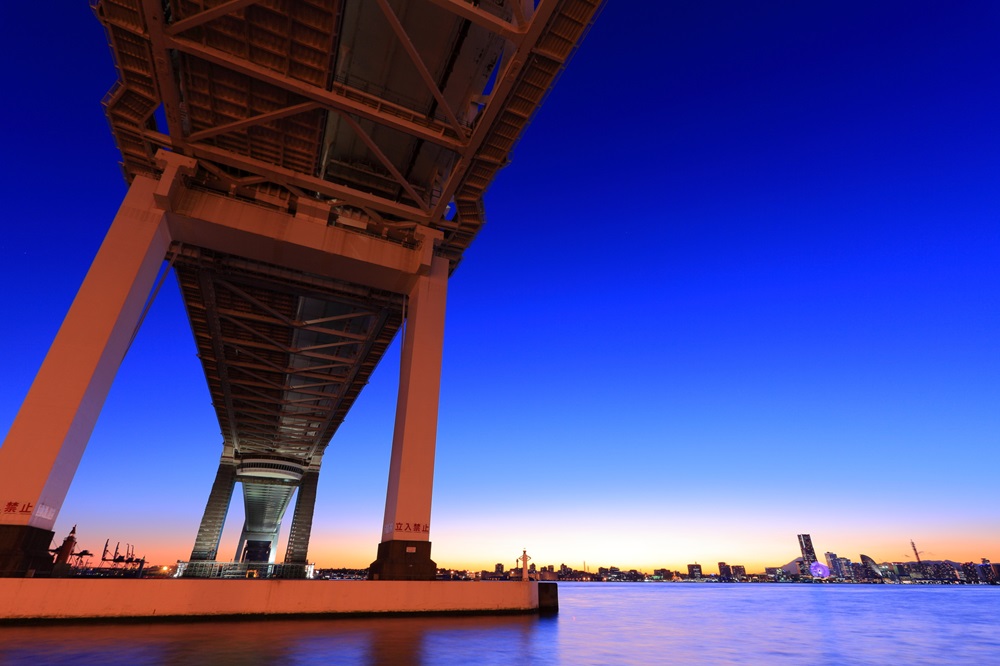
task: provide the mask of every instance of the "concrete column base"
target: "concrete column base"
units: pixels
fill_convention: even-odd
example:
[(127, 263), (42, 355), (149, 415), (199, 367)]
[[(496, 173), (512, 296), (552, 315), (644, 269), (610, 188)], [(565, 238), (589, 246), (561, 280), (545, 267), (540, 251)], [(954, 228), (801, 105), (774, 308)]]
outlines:
[(427, 541), (415, 541), (393, 540), (380, 543), (378, 547), (377, 558), (369, 567), (369, 580), (428, 581), (435, 580), (437, 571), (436, 563), (430, 559), (431, 543)]
[(53, 567), (53, 555), (48, 551), (54, 535), (53, 531), (25, 525), (0, 525), (0, 577), (49, 576)]
[(540, 614), (557, 614), (559, 609), (558, 594), (558, 587), (556, 582), (538, 582), (538, 606)]

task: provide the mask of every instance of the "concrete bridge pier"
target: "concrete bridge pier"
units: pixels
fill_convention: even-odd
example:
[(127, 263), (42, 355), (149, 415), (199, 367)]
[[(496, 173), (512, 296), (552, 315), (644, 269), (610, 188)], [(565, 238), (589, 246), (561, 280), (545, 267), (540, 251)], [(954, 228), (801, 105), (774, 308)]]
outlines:
[(48, 550), (55, 522), (113, 380), (133, 336), (171, 240), (164, 211), (157, 203), (158, 182), (144, 176), (136, 176), (87, 274), (0, 449), (0, 576), (21, 576), (47, 573), (53, 565)]
[(372, 580), (435, 580), (436, 564), (431, 560), (429, 535), (434, 466), (449, 263), (444, 257), (434, 257), (428, 274), (419, 276), (409, 295), (403, 341), (399, 388), (382, 536), (375, 561), (370, 565), (369, 576)]
[[(407, 296), (399, 389), (381, 541), (371, 578), (386, 580), (434, 580), (437, 568), (430, 555), (430, 520), (449, 259), (434, 254), (443, 233), (432, 229), (418, 229), (414, 248), (353, 232), (325, 221), (285, 214), (187, 187), (179, 176), (195, 171), (196, 160), (161, 152), (163, 175), (157, 180), (137, 174), (0, 450), (0, 576), (45, 575), (52, 565), (49, 549), (55, 522), (113, 380), (139, 324), (150, 293), (173, 241), (222, 253), (236, 248), (251, 259), (315, 270), (319, 276)], [(190, 561), (212, 562), (217, 559), (220, 537), (236, 482), (267, 485), (257, 472), (244, 473), (228, 448), (219, 465)], [(305, 563), (314, 507), (319, 462), (316, 456), (298, 481), (299, 494), (286, 561), (294, 564)], [(274, 534), (265, 528), (271, 547), (268, 559), (274, 559)], [(250, 531), (261, 532), (261, 526), (247, 524)]]

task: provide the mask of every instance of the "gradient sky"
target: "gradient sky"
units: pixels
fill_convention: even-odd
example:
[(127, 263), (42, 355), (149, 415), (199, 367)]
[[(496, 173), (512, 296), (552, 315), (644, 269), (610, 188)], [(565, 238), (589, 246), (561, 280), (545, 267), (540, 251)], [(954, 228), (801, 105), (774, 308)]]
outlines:
[[(688, 562), (745, 564), (751, 571), (785, 563), (798, 554), (796, 533), (811, 533), (817, 552), (904, 562), (913, 538), (927, 558), (1000, 560), (997, 467), (1000, 421), (1000, 5), (994, 2), (631, 2), (610, 0), (487, 195), (488, 222), (450, 283), (431, 540), (438, 566), (481, 568), (513, 563), (524, 547), (538, 564), (681, 568)], [(4, 128), (2, 264), (4, 380), (0, 385), (0, 432), (6, 433), (126, 190), (100, 101), (116, 77), (102, 29), (81, 0), (44, 14), (31, 3), (6, 4), (0, 21)], [(105, 539), (137, 544), (136, 553), (165, 564), (189, 555), (221, 451), (221, 437), (175, 282), (171, 277), (155, 303), (116, 381), (55, 527), (58, 541), (77, 523), (81, 547), (100, 553)], [(368, 566), (380, 537), (400, 352), (394, 344), (327, 451), (321, 477), (309, 559), (322, 566)], [(243, 516), (237, 491), (220, 551), (234, 551)]]

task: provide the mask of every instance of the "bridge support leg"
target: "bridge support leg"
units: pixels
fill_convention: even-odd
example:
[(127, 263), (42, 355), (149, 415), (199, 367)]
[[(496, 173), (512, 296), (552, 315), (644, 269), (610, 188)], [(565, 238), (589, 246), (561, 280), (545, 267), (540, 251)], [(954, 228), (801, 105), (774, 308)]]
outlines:
[(235, 486), (237, 469), (235, 464), (221, 461), (209, 496), (190, 559), (192, 561), (212, 561), (216, 560), (219, 545)]
[(164, 213), (154, 198), (158, 182), (143, 176), (136, 176), (9, 431), (0, 452), (0, 576), (25, 576), (33, 571), (44, 575), (53, 566), (48, 550), (57, 517), (110, 387), (141, 317), (142, 312), (171, 242)]
[(310, 536), (315, 504), (318, 481), (318, 470), (309, 470), (304, 473), (299, 485), (284, 562), (286, 564), (303, 564), (302, 575), (304, 578)]
[(436, 576), (436, 564), (431, 560), (429, 534), (433, 479), (448, 273), (448, 260), (435, 256), (428, 274), (419, 277), (409, 296), (402, 352), (399, 388), (382, 536), (376, 560), (370, 565), (370, 578), (385, 580), (433, 580)]

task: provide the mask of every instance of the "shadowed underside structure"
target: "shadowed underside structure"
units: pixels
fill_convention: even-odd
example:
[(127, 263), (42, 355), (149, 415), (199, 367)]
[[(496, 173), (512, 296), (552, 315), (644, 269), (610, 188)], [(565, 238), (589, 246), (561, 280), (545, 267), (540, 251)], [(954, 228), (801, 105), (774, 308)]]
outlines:
[[(92, 7), (106, 29), (120, 77), (103, 102), (131, 190), (115, 222), (127, 231), (153, 215), (158, 226), (140, 241), (147, 252), (167, 257), (176, 273), (223, 436), (221, 461), (191, 557), (193, 563), (214, 561), (235, 482), (243, 484), (247, 518), (236, 560), (273, 561), (278, 529), (294, 492), (298, 490), (285, 563), (305, 565), (317, 482), (324, 450), (404, 320), (407, 325), (383, 538), (373, 572), (395, 578), (433, 576), (428, 533), (445, 283), (484, 222), (483, 194), (599, 10), (600, 0), (405, 0), (96, 0)], [(20, 521), (3, 516), (3, 523), (50, 530), (69, 484), (46, 477), (11, 500), (41, 508)], [(0, 539), (0, 559), (27, 543), (23, 536)], [(0, 453), (15, 456), (17, 422)], [(80, 424), (73, 421), (60, 440), (80, 439)], [(17, 420), (30, 421), (31, 392)], [(81, 389), (81, 405), (95, 389), (89, 384)], [(144, 267), (132, 279), (140, 293)], [(49, 467), (62, 465), (62, 448)]]

